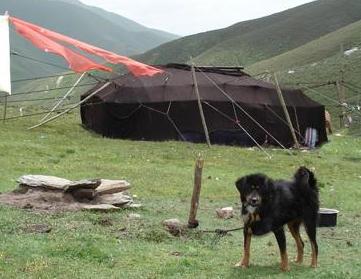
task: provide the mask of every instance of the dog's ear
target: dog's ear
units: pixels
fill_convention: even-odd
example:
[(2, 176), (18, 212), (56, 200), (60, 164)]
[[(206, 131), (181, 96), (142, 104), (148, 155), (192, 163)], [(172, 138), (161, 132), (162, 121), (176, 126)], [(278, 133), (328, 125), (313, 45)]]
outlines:
[(264, 184), (265, 184), (266, 191), (269, 192), (273, 192), (274, 186), (274, 182), (271, 178), (267, 177), (265, 180)]
[(317, 187), (317, 179), (315, 177), (314, 173), (311, 171), (309, 171), (309, 183), (310, 187), (316, 189)]
[(246, 176), (239, 178), (235, 183), (236, 187), (240, 194), (242, 194), (244, 191), (247, 178)]

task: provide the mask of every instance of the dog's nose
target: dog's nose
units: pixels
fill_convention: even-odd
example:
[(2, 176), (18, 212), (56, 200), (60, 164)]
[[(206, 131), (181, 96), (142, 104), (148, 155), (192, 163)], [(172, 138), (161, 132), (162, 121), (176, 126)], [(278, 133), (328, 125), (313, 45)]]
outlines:
[(253, 197), (251, 200), (251, 204), (254, 204), (252, 205), (257, 204), (258, 200), (258, 198), (257, 197)]

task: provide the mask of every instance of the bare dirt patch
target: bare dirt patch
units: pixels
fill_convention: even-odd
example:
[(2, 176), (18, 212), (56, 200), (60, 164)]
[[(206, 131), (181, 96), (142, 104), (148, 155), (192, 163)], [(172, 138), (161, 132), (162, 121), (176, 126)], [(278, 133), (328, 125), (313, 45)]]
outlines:
[(77, 201), (70, 193), (66, 193), (62, 191), (58, 191), (43, 189), (30, 189), (26, 189), (16, 190), (12, 192), (0, 194), (0, 203), (16, 207), (18, 208), (29, 209), (37, 211), (48, 211), (52, 212), (67, 211), (74, 211), (79, 210), (83, 208), (84, 204)]

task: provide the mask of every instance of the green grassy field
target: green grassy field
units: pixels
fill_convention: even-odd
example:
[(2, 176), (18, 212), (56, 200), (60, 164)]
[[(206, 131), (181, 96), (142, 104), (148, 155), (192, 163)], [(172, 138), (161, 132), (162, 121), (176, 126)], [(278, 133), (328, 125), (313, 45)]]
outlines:
[[(81, 127), (77, 112), (41, 128), (29, 131), (25, 129), (36, 122), (37, 118), (0, 123), (0, 192), (12, 191), (17, 186), (16, 179), (23, 174), (42, 174), (59, 176), (71, 179), (94, 178), (127, 179), (132, 185), (131, 193), (137, 195), (137, 201), (144, 205), (142, 209), (129, 209), (107, 214), (81, 212), (48, 214), (0, 206), (0, 278), (6, 278), (290, 278), (359, 278), (361, 271), (360, 255), (361, 237), (361, 166), (361, 139), (344, 134), (340, 137), (331, 137), (330, 142), (317, 150), (290, 155), (278, 149), (268, 149), (273, 159), (268, 159), (263, 153), (255, 149), (215, 146), (209, 149), (204, 145), (175, 142), (140, 142), (106, 139), (85, 130)], [(337, 228), (319, 228), (318, 235), (320, 251), (318, 269), (310, 269), (310, 244), (306, 242), (305, 263), (300, 266), (291, 263), (291, 271), (285, 274), (280, 271), (278, 250), (275, 238), (271, 235), (252, 240), (251, 266), (247, 271), (232, 267), (241, 257), (243, 238), (241, 231), (235, 232), (217, 241), (213, 235), (192, 231), (186, 232), (180, 237), (172, 237), (162, 228), (161, 221), (168, 218), (178, 218), (186, 223), (193, 184), (194, 161), (199, 152), (205, 160), (199, 217), (200, 229), (233, 228), (241, 226), (239, 214), (234, 218), (226, 221), (216, 218), (215, 209), (222, 206), (233, 206), (239, 209), (239, 199), (233, 182), (240, 176), (253, 172), (264, 172), (275, 178), (290, 178), (295, 169), (301, 164), (314, 168), (320, 183), (321, 206), (340, 209)], [(53, 228), (49, 234), (27, 233), (26, 228), (33, 224), (47, 224)], [(295, 256), (295, 244), (288, 233), (288, 244), (290, 258)], [(140, 213), (141, 219), (129, 219), (129, 213)]]

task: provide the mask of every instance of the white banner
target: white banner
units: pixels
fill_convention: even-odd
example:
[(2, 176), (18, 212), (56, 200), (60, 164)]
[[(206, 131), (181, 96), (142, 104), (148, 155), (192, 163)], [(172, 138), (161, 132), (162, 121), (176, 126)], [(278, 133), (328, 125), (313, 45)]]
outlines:
[(10, 65), (10, 50), (9, 27), (9, 17), (6, 15), (2, 16), (0, 16), (0, 92), (6, 92), (10, 94), (11, 94), (11, 88)]

